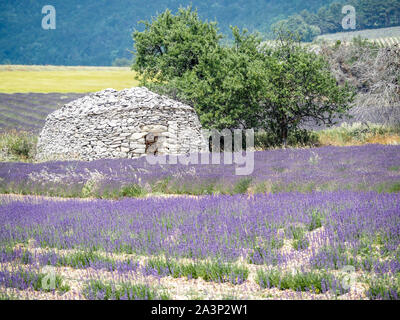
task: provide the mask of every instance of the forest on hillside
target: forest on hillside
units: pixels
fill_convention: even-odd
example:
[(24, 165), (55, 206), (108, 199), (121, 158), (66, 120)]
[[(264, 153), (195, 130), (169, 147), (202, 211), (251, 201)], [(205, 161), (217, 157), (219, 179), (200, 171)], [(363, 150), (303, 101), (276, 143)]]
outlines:
[(0, 0), (0, 64), (43, 64), (66, 65), (110, 65), (117, 58), (132, 58), (130, 51), (133, 47), (132, 34), (135, 28), (141, 29), (138, 20), (147, 20), (168, 8), (175, 12), (180, 6), (187, 6), (191, 4), (197, 9), (202, 19), (217, 20), (222, 33), (230, 34), (229, 26), (234, 25), (251, 30), (258, 30), (263, 33), (268, 33), (271, 24), (285, 18), (289, 15), (305, 9), (315, 11), (328, 1), (324, 0), (283, 0), (279, 1), (273, 0), (156, 0), (150, 1), (128, 0), (70, 0), (66, 1), (56, 0), (50, 1), (56, 10), (56, 30), (42, 30), (41, 21), (44, 16), (41, 12), (43, 6), (49, 4), (49, 1), (37, 0), (16, 0), (12, 1)]
[[(301, 16), (300, 24), (312, 25), (316, 24), (322, 33), (336, 31), (336, 28), (341, 26), (341, 19), (336, 16), (337, 11), (331, 10), (329, 5), (335, 0), (213, 0), (158, 0), (150, 1), (128, 0), (72, 0), (66, 1), (56, 0), (50, 1), (56, 10), (56, 30), (44, 30), (40, 27), (43, 16), (41, 11), (43, 6), (49, 4), (46, 0), (18, 0), (12, 1), (0, 0), (0, 64), (42, 64), (65, 65), (110, 65), (118, 59), (131, 59), (133, 46), (132, 33), (136, 27), (139, 31), (143, 26), (137, 24), (139, 20), (148, 20), (168, 8), (174, 12), (181, 6), (194, 5), (202, 19), (217, 20), (221, 32), (226, 35), (225, 41), (229, 41), (230, 25), (259, 31), (266, 39), (272, 36), (272, 26), (280, 21)], [(362, 27), (374, 27), (398, 25), (399, 9), (400, 0), (348, 0), (349, 3), (360, 1), (368, 5), (362, 13)], [(386, 16), (376, 8), (386, 8), (390, 13)], [(384, 19), (389, 16), (389, 23)], [(393, 17), (397, 14), (397, 20)]]
[(378, 0), (341, 0), (322, 6), (318, 11), (314, 13), (306, 9), (272, 25), (272, 29), (277, 28), (285, 28), (293, 32), (298, 33), (302, 41), (311, 41), (317, 36), (323, 34), (340, 32), (344, 31), (341, 22), (344, 16), (342, 12), (343, 5), (350, 5), (355, 8), (356, 30), (372, 29), (377, 28), (386, 28), (400, 25), (400, 0), (388, 0), (384, 1)]

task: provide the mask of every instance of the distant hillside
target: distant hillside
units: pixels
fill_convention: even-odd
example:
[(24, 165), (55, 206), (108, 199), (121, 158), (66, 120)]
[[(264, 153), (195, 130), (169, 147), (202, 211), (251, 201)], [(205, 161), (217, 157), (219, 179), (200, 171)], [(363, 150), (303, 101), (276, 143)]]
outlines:
[(350, 41), (356, 37), (360, 37), (364, 39), (377, 40), (389, 38), (400, 38), (400, 27), (390, 27), (392, 28), (387, 28), (373, 29), (357, 31), (347, 32), (341, 32), (323, 35), (319, 36), (315, 39), (316, 41), (323, 40), (333, 41), (337, 40), (346, 41)]
[[(129, 51), (133, 46), (131, 35), (133, 29), (138, 27), (138, 20), (146, 20), (168, 8), (175, 12), (179, 6), (186, 6), (191, 3), (198, 8), (200, 16), (204, 19), (217, 20), (222, 33), (229, 34), (229, 25), (235, 25), (253, 30), (258, 30), (265, 34), (269, 33), (271, 24), (276, 22), (304, 9), (314, 11), (333, 0), (175, 0), (155, 0), (151, 1), (135, 0), (48, 0), (0, 0), (0, 64), (41, 64), (64, 65), (110, 65), (117, 58), (131, 58)], [(56, 30), (43, 30), (40, 25), (43, 17), (42, 6), (52, 4), (56, 10)]]
[[(358, 30), (384, 28), (400, 26), (400, 0), (338, 0), (332, 3), (328, 3), (320, 8), (315, 12), (305, 10), (290, 16), (286, 19), (281, 20), (274, 24), (271, 28), (284, 28), (294, 32), (298, 33), (303, 41), (311, 41), (317, 36), (321, 34), (335, 33), (343, 31), (342, 20), (344, 16), (342, 10), (344, 5), (350, 5), (354, 7), (355, 11), (355, 26), (357, 31)], [(393, 35), (384, 35), (390, 37)]]
[(367, 39), (371, 42), (381, 47), (387, 47), (392, 46), (396, 44), (400, 45), (400, 27), (393, 27), (391, 28), (386, 28), (365, 30), (349, 32), (341, 32), (330, 34), (323, 35), (319, 36), (315, 39), (315, 42), (326, 41), (331, 42), (339, 40), (343, 42), (347, 42), (349, 43), (355, 38)]

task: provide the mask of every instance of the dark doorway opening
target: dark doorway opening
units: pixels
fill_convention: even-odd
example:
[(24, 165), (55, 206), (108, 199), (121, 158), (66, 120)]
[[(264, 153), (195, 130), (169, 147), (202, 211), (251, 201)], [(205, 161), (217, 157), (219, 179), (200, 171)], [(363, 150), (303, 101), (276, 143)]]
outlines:
[(157, 155), (159, 151), (158, 139), (159, 137), (158, 135), (153, 133), (150, 133), (145, 136), (145, 146), (146, 144), (145, 153), (148, 154)]

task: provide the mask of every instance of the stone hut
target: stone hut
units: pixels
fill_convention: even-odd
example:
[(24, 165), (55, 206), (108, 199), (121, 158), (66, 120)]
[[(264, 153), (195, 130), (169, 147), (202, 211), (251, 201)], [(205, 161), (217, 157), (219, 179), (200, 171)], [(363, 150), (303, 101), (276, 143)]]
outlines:
[(49, 115), (39, 138), (37, 150), (37, 160), (41, 161), (54, 160), (92, 160), (106, 158), (133, 158), (148, 154), (156, 155), (167, 154), (183, 154), (207, 151), (207, 145), (201, 133), (201, 125), (193, 108), (189, 106), (152, 92), (143, 86), (119, 91), (108, 89), (88, 95), (67, 104)]

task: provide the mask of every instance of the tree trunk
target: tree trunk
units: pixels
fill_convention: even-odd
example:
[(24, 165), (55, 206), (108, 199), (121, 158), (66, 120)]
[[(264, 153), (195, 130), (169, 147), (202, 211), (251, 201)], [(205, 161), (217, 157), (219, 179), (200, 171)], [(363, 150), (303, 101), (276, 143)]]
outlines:
[(283, 147), (286, 148), (287, 146), (288, 130), (287, 126), (282, 126), (281, 129), (281, 135)]

